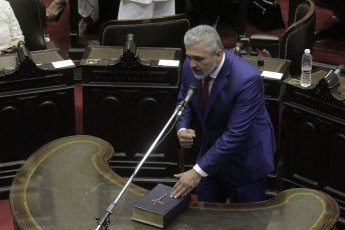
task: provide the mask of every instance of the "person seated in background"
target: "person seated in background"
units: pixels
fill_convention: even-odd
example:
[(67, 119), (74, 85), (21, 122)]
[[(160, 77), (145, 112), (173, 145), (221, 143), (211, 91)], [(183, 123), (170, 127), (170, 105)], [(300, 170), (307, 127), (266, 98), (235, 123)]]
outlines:
[[(98, 0), (78, 0), (78, 12), (81, 17), (78, 26), (79, 31), (79, 35), (85, 35), (87, 31), (90, 26), (91, 25), (97, 22), (99, 18), (99, 4)], [(54, 0), (46, 10), (46, 15), (48, 23), (49, 22), (58, 21), (61, 15), (66, 7), (67, 3), (67, 0)]]
[(118, 14), (118, 20), (129, 19), (139, 19), (157, 17), (173, 15), (175, 14), (175, 0), (121, 0), (120, 2)]
[(0, 15), (0, 55), (7, 53), (13, 52), (15, 48), (17, 48), (19, 40), (24, 40), (24, 37), (21, 29), (17, 19), (9, 2), (4, 0), (0, 0), (0, 11), (2, 12)]
[(78, 0), (78, 12), (81, 16), (82, 17), (78, 24), (79, 34), (80, 35), (85, 35), (87, 31), (90, 26), (91, 25), (97, 22), (99, 18), (99, 5), (98, 0)]

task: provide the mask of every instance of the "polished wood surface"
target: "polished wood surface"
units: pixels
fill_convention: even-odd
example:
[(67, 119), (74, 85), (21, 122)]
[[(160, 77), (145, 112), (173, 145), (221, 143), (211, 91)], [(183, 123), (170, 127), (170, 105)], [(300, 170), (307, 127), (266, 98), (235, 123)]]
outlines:
[[(40, 68), (45, 70), (52, 71), (56, 70), (58, 71), (62, 69), (60, 68), (56, 68), (51, 64), (54, 62), (63, 61), (68, 59), (64, 53), (59, 49), (49, 49), (51, 50), (31, 51), (30, 54), (33, 61), (37, 66), (37, 68)], [(5, 73), (6, 69), (7, 69), (11, 70), (16, 68), (18, 64), (18, 56), (16, 52), (14, 53), (0, 56), (0, 81), (4, 80), (6, 75)], [(18, 76), (7, 75), (7, 77), (17, 78)], [(70, 66), (69, 66), (63, 69), (69, 68), (68, 69), (74, 68)], [(32, 77), (39, 77), (36, 75), (32, 75), (34, 76), (29, 76)], [(44, 73), (47, 74), (49, 73)]]
[[(18, 229), (95, 229), (97, 225), (94, 217), (103, 217), (107, 208), (116, 198), (126, 181), (112, 171), (107, 162), (114, 153), (113, 147), (107, 142), (93, 136), (71, 136), (56, 140), (47, 144), (35, 152), (27, 161), (16, 176), (11, 187), (10, 204), (15, 224)], [(166, 229), (250, 229), (331, 229), (339, 217), (339, 208), (335, 200), (323, 192), (307, 189), (290, 189), (282, 192), (273, 199), (264, 202), (247, 204), (234, 204), (194, 203), (171, 223)], [(123, 196), (111, 217), (110, 223), (114, 221), (121, 206), (123, 198), (126, 198), (116, 223), (108, 229), (157, 229), (150, 226), (132, 221), (132, 204), (148, 191), (132, 184), (127, 195)]]

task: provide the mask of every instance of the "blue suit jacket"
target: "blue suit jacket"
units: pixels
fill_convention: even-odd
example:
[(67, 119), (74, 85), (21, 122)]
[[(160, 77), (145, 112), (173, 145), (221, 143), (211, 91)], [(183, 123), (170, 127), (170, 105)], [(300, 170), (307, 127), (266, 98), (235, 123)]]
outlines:
[(236, 185), (248, 183), (267, 176), (274, 168), (274, 163), (273, 156), (276, 150), (276, 145), (273, 128), (268, 114), (265, 107), (264, 98), (264, 88), (262, 79), (255, 67), (243, 59), (225, 50), (225, 59), (224, 64), (214, 82), (205, 112), (202, 106), (201, 97), (202, 81), (195, 78), (187, 58), (184, 63), (182, 73), (182, 83), (178, 98), (179, 101), (184, 99), (189, 86), (193, 82), (197, 82), (199, 88), (191, 99), (189, 106), (184, 111), (177, 123), (177, 131), (181, 128), (190, 128), (190, 122), (195, 114), (202, 124), (203, 134), (201, 146), (196, 163), (209, 175), (213, 175), (220, 169), (227, 179), (226, 183)]

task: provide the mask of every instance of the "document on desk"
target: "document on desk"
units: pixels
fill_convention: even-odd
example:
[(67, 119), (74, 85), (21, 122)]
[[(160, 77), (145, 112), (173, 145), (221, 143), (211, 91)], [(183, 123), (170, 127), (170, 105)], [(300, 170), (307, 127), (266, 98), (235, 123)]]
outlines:
[(52, 61), (52, 65), (55, 66), (53, 67), (57, 69), (60, 68), (71, 67), (75, 67), (75, 66), (74, 62), (70, 59), (61, 61), (53, 62)]
[(282, 73), (267, 71), (263, 71), (261, 75), (262, 77), (266, 79), (281, 80), (281, 79), (283, 75)]
[(179, 65), (179, 61), (177, 60), (159, 60), (158, 65), (161, 66), (173, 66), (178, 67)]

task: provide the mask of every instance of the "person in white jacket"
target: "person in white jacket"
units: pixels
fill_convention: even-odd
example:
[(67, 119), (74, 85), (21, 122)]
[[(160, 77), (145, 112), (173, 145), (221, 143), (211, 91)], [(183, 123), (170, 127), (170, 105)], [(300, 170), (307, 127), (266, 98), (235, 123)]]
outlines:
[(0, 0), (0, 11), (2, 12), (0, 15), (0, 55), (5, 53), (12, 52), (15, 47), (17, 47), (18, 43), (20, 40), (24, 41), (24, 37), (21, 29), (17, 19), (9, 2), (4, 0)]
[(120, 2), (118, 14), (118, 20), (131, 19), (137, 19), (157, 17), (173, 15), (175, 14), (175, 0), (121, 0)]

